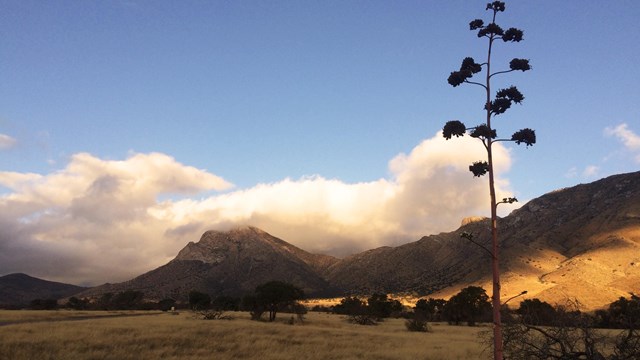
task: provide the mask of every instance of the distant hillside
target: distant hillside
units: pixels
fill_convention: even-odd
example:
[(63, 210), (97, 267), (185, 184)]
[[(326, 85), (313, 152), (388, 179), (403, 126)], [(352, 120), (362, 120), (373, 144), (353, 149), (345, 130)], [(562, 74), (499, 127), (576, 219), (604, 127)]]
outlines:
[[(489, 256), (485, 250), (461, 237), (462, 232), (472, 233), (477, 242), (489, 248), (490, 234), (488, 219), (468, 218), (457, 231), (427, 236), (415, 242), (396, 247), (383, 247), (366, 251), (341, 260), (328, 256), (311, 254), (256, 228), (246, 227), (225, 232), (207, 231), (197, 243), (190, 243), (169, 263), (124, 283), (103, 285), (83, 292), (84, 297), (130, 289), (143, 291), (150, 298), (159, 299), (169, 297), (184, 299), (190, 290), (206, 291), (212, 295), (241, 295), (270, 280), (286, 281), (301, 287), (311, 296), (358, 294), (368, 295), (374, 292), (399, 293), (417, 296), (448, 297), (467, 285), (479, 285), (490, 291), (491, 275)], [(576, 298), (586, 310), (601, 307), (631, 292), (640, 293), (640, 172), (612, 176), (595, 182), (552, 192), (531, 201), (498, 222), (501, 253), (502, 298), (506, 299), (527, 289), (529, 298), (535, 297), (554, 303)]]
[(59, 299), (71, 296), (88, 288), (73, 285), (39, 279), (20, 273), (15, 273), (0, 277), (0, 306), (5, 305), (28, 305), (32, 300), (39, 299)]

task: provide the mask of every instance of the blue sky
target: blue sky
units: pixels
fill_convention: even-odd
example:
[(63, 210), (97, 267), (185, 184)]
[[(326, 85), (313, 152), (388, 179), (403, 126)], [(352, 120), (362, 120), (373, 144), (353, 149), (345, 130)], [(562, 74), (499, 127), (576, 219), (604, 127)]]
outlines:
[[(362, 210), (353, 204), (326, 204), (326, 196), (344, 199), (386, 197), (370, 189), (384, 182), (402, 185), (385, 192), (420, 191), (428, 198), (442, 193), (433, 175), (419, 175), (421, 160), (429, 167), (445, 157), (438, 151), (459, 151), (463, 146), (455, 141), (432, 145), (446, 120), (460, 119), (472, 126), (482, 121), (483, 92), (473, 85), (453, 88), (445, 80), (466, 55), (483, 60), (487, 44), (468, 29), (469, 20), (488, 17), (484, 1), (16, 1), (0, 0), (0, 187), (5, 207), (19, 197), (26, 210), (2, 220), (26, 238), (12, 244), (14, 251), (52, 251), (59, 245), (53, 233), (65, 227), (74, 205), (108, 175), (120, 180), (112, 169), (160, 161), (176, 171), (151, 173), (158, 179), (179, 179), (149, 194), (143, 211), (153, 213), (166, 204), (199, 213), (198, 220), (177, 222), (175, 213), (163, 236), (175, 229), (193, 229), (186, 237), (165, 244), (149, 266), (166, 260), (202, 229), (240, 222), (272, 226), (275, 234), (307, 248), (317, 240), (306, 235), (317, 220), (288, 224), (283, 214), (274, 226), (268, 206), (245, 207), (279, 194), (298, 194), (298, 203), (286, 208), (293, 214), (322, 203), (316, 215), (326, 219), (334, 209)], [(511, 57), (530, 58), (534, 71), (508, 74), (495, 81), (494, 89), (516, 85), (525, 94), (525, 102), (496, 119), (498, 133), (506, 136), (523, 127), (535, 128), (539, 143), (529, 148), (506, 145), (503, 184), (509, 194), (527, 200), (559, 188), (592, 181), (611, 174), (636, 171), (640, 164), (640, 88), (639, 3), (631, 0), (606, 3), (590, 1), (507, 1), (507, 12), (498, 15), (499, 25), (524, 29), (525, 41), (499, 45), (494, 54), (494, 68), (506, 68)], [(358, 225), (330, 222), (337, 230), (323, 230), (323, 236), (337, 239), (314, 250), (343, 254), (371, 246), (402, 243), (433, 232), (453, 230), (463, 214), (482, 214), (482, 201), (442, 212), (438, 204), (422, 209), (404, 200), (398, 214), (422, 213), (392, 230), (393, 215), (385, 217), (384, 235), (367, 242), (367, 235), (355, 235)], [(81, 173), (89, 177), (65, 200), (33, 200), (47, 192), (60, 193), (55, 176), (79, 177)], [(225, 214), (212, 218), (202, 215), (213, 208)], [(379, 202), (378, 214), (396, 208)], [(438, 211), (455, 220), (430, 219)], [(56, 222), (43, 217), (58, 211)], [(472, 186), (462, 179), (449, 185)], [(77, 172), (80, 163), (93, 169)], [(124, 196), (112, 190), (110, 200)], [(21, 269), (7, 266), (0, 273)], [(377, 216), (360, 220), (359, 227)], [(419, 186), (411, 180), (423, 176)], [(266, 188), (272, 195), (261, 197)]]

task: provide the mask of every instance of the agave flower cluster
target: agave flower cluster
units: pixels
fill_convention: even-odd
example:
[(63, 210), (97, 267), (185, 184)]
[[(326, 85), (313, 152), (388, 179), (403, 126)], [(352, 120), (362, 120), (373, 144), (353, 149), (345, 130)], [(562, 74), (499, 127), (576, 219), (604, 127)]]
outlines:
[[(497, 139), (497, 131), (491, 127), (489, 121), (474, 127), (468, 127), (459, 120), (453, 120), (446, 123), (443, 129), (443, 135), (447, 140), (456, 137), (464, 136), (468, 130), (470, 136), (482, 140), (487, 148), (492, 142), (501, 141), (512, 141), (519, 145), (523, 143), (529, 146), (535, 144), (536, 140), (535, 130), (527, 128), (515, 132), (510, 139)], [(509, 63), (509, 69), (500, 71), (487, 75), (486, 83), (479, 83), (471, 80), (475, 74), (481, 73), (484, 67), (488, 67), (490, 59), (484, 63), (478, 63), (471, 57), (465, 57), (458, 71), (451, 72), (447, 82), (454, 87), (467, 83), (481, 86), (488, 91), (490, 79), (495, 75), (516, 71), (527, 71), (532, 69), (528, 59), (514, 58)], [(505, 10), (505, 2), (495, 1), (488, 4), (486, 9), (494, 12), (493, 21), (486, 25), (482, 19), (475, 19), (468, 24), (471, 31), (477, 30), (478, 38), (488, 38), (491, 43), (496, 40), (501, 40), (505, 42), (519, 42), (523, 40), (524, 31), (511, 27), (505, 31), (495, 22), (495, 14)], [(487, 101), (484, 107), (490, 117), (505, 113), (513, 104), (521, 104), (525, 97), (514, 85), (510, 87), (498, 90), (492, 100)], [(472, 164), (468, 169), (476, 176), (484, 175), (491, 169), (486, 161), (479, 161)]]

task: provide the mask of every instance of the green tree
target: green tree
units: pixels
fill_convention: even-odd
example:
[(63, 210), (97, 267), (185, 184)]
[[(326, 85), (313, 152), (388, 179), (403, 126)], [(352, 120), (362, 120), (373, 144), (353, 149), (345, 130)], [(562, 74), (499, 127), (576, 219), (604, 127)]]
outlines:
[(281, 308), (295, 304), (299, 300), (304, 299), (304, 292), (297, 287), (291, 284), (279, 281), (273, 281), (257, 286), (255, 292), (255, 296), (258, 304), (263, 306), (269, 313), (269, 322), (274, 321), (279, 310)]
[[(487, 158), (476, 162), (469, 166), (469, 170), (476, 176), (489, 175), (492, 246), (490, 251), (492, 260), (493, 293), (492, 297), (493, 313), (494, 359), (502, 360), (502, 326), (500, 314), (500, 282), (497, 223), (497, 205), (501, 203), (511, 203), (518, 201), (513, 197), (508, 197), (498, 202), (495, 191), (493, 151), (493, 144), (500, 141), (512, 141), (519, 144), (533, 145), (536, 141), (535, 131), (528, 128), (517, 131), (509, 138), (504, 139), (498, 138), (497, 133), (492, 123), (492, 118), (505, 112), (514, 104), (520, 104), (524, 99), (523, 94), (514, 86), (498, 90), (493, 98), (491, 82), (494, 76), (515, 71), (527, 71), (531, 69), (528, 59), (514, 58), (509, 62), (509, 69), (492, 72), (492, 54), (494, 43), (498, 40), (505, 42), (519, 42), (523, 40), (523, 31), (516, 28), (511, 28), (504, 30), (495, 21), (497, 13), (505, 11), (505, 3), (500, 0), (487, 4), (486, 8), (492, 15), (490, 23), (486, 24), (480, 19), (476, 19), (470, 22), (469, 27), (471, 31), (476, 31), (479, 38), (488, 40), (488, 49), (485, 62), (478, 63), (471, 57), (467, 57), (463, 60), (459, 70), (451, 72), (447, 82), (454, 87), (464, 84), (472, 84), (482, 87), (486, 94), (486, 100), (484, 104), (485, 121), (477, 126), (469, 127), (457, 120), (447, 122), (443, 129), (443, 135), (447, 140), (456, 137), (463, 136), (468, 130), (470, 136), (481, 140), (487, 152)], [(476, 81), (472, 80), (474, 75), (482, 72), (486, 73), (484, 80)]]
[(458, 325), (462, 322), (466, 322), (469, 326), (473, 326), (487, 314), (491, 312), (491, 304), (488, 296), (483, 288), (475, 286), (470, 286), (463, 289), (457, 294), (450, 298), (445, 305), (443, 310), (444, 316), (448, 322), (453, 324)]

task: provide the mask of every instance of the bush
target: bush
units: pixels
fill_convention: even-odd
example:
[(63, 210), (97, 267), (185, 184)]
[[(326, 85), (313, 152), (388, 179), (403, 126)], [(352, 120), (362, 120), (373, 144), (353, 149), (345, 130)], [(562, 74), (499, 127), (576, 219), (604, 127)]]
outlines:
[(164, 299), (159, 301), (158, 300), (157, 307), (158, 309), (165, 312), (171, 310), (173, 307), (175, 310), (176, 302), (174, 299)]
[(377, 320), (376, 316), (369, 314), (354, 314), (348, 316), (348, 321), (355, 324), (362, 325), (377, 325)]
[(224, 315), (224, 312), (219, 310), (213, 310), (209, 309), (207, 310), (196, 310), (193, 312), (197, 315), (196, 316), (203, 320), (231, 320), (231, 317)]
[(414, 312), (413, 317), (405, 321), (405, 326), (408, 331), (415, 332), (430, 332), (431, 330), (429, 325), (425, 314), (419, 311), (418, 312)]

